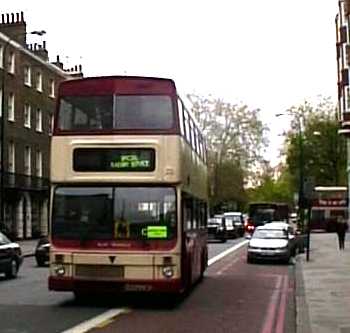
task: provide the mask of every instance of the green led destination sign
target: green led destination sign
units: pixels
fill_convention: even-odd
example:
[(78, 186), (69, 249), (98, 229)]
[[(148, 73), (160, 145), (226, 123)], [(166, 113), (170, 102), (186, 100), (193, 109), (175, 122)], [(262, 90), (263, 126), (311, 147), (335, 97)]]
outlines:
[(79, 148), (74, 150), (73, 155), (73, 167), (74, 171), (83, 172), (103, 172), (110, 171), (127, 172), (133, 171), (137, 172), (154, 171), (155, 167), (155, 153), (154, 149), (143, 149), (139, 148), (135, 149), (123, 148), (114, 148), (116, 149), (108, 148), (95, 149), (89, 148)]
[(116, 161), (112, 161), (110, 162), (110, 166), (111, 168), (116, 170), (127, 169), (131, 169), (144, 168), (149, 169), (151, 161), (148, 159), (143, 159), (141, 158), (137, 155), (126, 155), (120, 157), (120, 160)]

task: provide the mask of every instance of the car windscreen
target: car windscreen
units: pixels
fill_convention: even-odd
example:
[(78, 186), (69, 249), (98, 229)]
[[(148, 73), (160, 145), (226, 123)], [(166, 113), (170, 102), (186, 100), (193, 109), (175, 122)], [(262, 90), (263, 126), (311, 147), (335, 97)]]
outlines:
[(59, 102), (58, 129), (68, 131), (92, 131), (96, 132), (101, 131), (136, 129), (169, 129), (173, 127), (174, 121), (174, 117), (171, 97), (164, 95), (111, 95), (107, 96), (66, 96), (61, 98)]
[(57, 187), (54, 194), (52, 222), (52, 237), (56, 239), (87, 240), (107, 240), (130, 239), (134, 240), (171, 239), (176, 236), (176, 200), (175, 189), (171, 187), (109, 187)]
[(240, 216), (230, 215), (229, 216), (225, 216), (226, 221), (228, 219), (233, 222), (235, 223), (242, 222), (242, 218)]
[(0, 245), (2, 245), (10, 243), (10, 241), (5, 235), (0, 232)]
[(287, 231), (283, 230), (277, 230), (261, 229), (257, 229), (254, 233), (252, 238), (261, 239), (287, 239)]

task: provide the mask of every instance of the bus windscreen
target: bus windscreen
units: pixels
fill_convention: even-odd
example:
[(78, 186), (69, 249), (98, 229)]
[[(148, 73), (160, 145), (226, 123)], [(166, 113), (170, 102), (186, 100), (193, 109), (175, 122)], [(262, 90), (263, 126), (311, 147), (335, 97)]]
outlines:
[(76, 187), (60, 186), (55, 189), (52, 222), (52, 239), (79, 240), (138, 240), (171, 239), (176, 236), (176, 200), (175, 189), (170, 187)]

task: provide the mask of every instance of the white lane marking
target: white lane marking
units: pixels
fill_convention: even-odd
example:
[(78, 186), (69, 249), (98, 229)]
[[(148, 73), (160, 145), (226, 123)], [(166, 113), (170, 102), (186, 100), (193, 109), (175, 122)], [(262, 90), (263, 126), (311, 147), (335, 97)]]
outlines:
[(208, 266), (212, 265), (213, 264), (224, 257), (240, 248), (249, 242), (249, 240), (245, 240), (238, 244), (237, 244), (214, 257), (208, 260)]
[(61, 333), (84, 333), (90, 330), (104, 322), (113, 318), (123, 313), (126, 313), (130, 310), (126, 309), (121, 308), (123, 309), (112, 309), (105, 312), (93, 318), (79, 324), (74, 327), (64, 331)]

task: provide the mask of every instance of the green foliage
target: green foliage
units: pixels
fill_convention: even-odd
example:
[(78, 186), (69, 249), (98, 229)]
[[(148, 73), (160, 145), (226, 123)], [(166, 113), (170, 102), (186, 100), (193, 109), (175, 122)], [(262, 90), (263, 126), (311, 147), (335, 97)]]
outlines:
[[(346, 166), (346, 143), (344, 138), (338, 134), (338, 123), (336, 119), (336, 114), (335, 107), (330, 103), (328, 99), (323, 99), (318, 105), (314, 106), (306, 102), (298, 107), (294, 107), (289, 110), (294, 116), (292, 124), (292, 130), (286, 135), (286, 159), (288, 170), (292, 176), (292, 181), (294, 192), (298, 190), (300, 177), (300, 166), (303, 165), (303, 173), (304, 179), (312, 179), (315, 186), (320, 185), (328, 186), (341, 185), (347, 185)], [(300, 122), (300, 131), (299, 126), (298, 122)]]
[(262, 177), (260, 185), (254, 188), (248, 189), (248, 196), (249, 202), (275, 202), (288, 203), (293, 207), (293, 192), (291, 186), (291, 177), (287, 170), (284, 169), (276, 181), (272, 175), (267, 173)]

